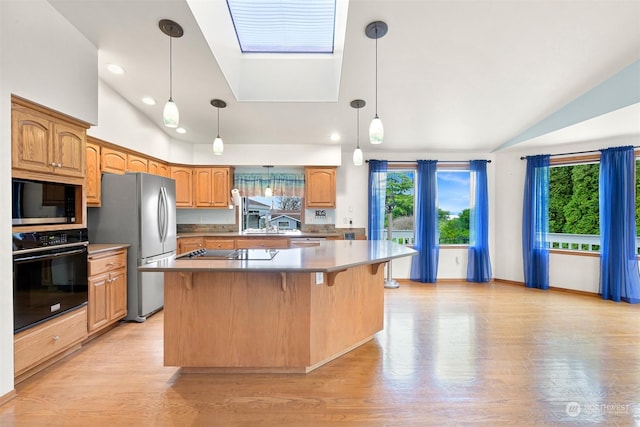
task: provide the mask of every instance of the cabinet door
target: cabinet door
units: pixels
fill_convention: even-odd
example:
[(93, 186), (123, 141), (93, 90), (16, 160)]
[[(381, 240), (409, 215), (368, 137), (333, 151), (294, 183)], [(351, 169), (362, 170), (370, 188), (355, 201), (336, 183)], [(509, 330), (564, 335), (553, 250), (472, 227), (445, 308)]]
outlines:
[(141, 172), (148, 173), (148, 159), (143, 157), (130, 154), (127, 154), (127, 172)]
[(97, 276), (90, 277), (88, 281), (89, 286), (88, 299), (88, 326), (89, 332), (95, 331), (105, 325), (109, 322), (109, 295), (108, 291), (109, 279), (109, 274), (105, 273)]
[(110, 273), (109, 290), (109, 319), (113, 321), (118, 320), (127, 315), (127, 288), (126, 269), (122, 268)]
[(52, 138), (52, 125), (46, 117), (17, 108), (12, 109), (12, 167), (37, 172), (52, 172), (50, 147)]
[(211, 206), (221, 208), (229, 208), (231, 194), (230, 193), (230, 173), (229, 168), (211, 168)]
[(182, 167), (177, 167), (171, 166), (171, 177), (176, 181), (176, 207), (193, 207), (193, 187), (192, 168)]
[(170, 169), (168, 165), (164, 163), (158, 163), (158, 165), (157, 170), (158, 170), (157, 174), (161, 176), (167, 177), (171, 177)]
[(178, 254), (181, 254), (193, 251), (194, 250), (201, 249), (203, 246), (203, 237), (183, 237), (178, 239)]
[(83, 128), (63, 123), (56, 123), (54, 126), (54, 132), (52, 146), (52, 160), (55, 164), (54, 171), (57, 174), (76, 177), (85, 177), (85, 154), (86, 133)]
[(194, 171), (195, 195), (195, 207), (212, 207), (212, 176), (210, 168), (196, 168)]
[(335, 208), (336, 186), (335, 176), (336, 172), (336, 168), (315, 168), (309, 167), (305, 169), (305, 201), (306, 207), (316, 207)]
[(101, 183), (100, 160), (100, 146), (94, 143), (87, 142), (86, 147), (86, 162), (85, 187), (87, 206), (99, 207), (101, 204)]
[(214, 249), (212, 250), (221, 249), (235, 249), (235, 240), (233, 239), (220, 238), (210, 237), (204, 237), (204, 247), (207, 249)]
[(126, 153), (119, 151), (106, 147), (102, 147), (101, 152), (101, 171), (107, 173), (125, 174), (127, 163), (127, 157)]

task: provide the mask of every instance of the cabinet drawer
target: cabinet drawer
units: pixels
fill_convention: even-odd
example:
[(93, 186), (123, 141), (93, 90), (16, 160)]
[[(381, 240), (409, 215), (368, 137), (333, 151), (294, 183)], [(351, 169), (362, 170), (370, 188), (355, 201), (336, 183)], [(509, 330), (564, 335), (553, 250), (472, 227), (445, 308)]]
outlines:
[(126, 267), (127, 259), (125, 250), (119, 250), (114, 252), (108, 252), (90, 255), (88, 260), (89, 268), (88, 275), (92, 276), (120, 268)]
[(262, 239), (256, 238), (251, 238), (249, 239), (238, 239), (236, 242), (236, 248), (241, 249), (249, 249), (254, 248), (263, 249), (261, 248), (270, 249), (283, 249), (289, 247), (289, 238), (266, 238)]
[(204, 245), (206, 249), (235, 249), (235, 239), (228, 239), (208, 238), (204, 238)]
[(14, 340), (14, 368), (16, 376), (33, 367), (44, 360), (64, 351), (83, 340), (87, 337), (87, 311), (85, 306), (72, 312), (15, 335)]

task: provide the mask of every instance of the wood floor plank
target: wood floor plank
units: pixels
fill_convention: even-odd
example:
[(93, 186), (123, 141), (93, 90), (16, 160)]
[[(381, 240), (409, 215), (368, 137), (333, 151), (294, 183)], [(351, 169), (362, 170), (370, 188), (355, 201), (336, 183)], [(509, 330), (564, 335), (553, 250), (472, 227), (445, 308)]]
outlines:
[(124, 323), (64, 360), (17, 385), (17, 397), (0, 406), (0, 426), (231, 426), (412, 425), (632, 425), (640, 423), (640, 306), (603, 301), (598, 298), (551, 291), (545, 292), (502, 283), (484, 284), (453, 283), (424, 285), (401, 281), (400, 289), (385, 289), (385, 327), (373, 340), (308, 374), (182, 374), (177, 368), (163, 367), (162, 311), (143, 323)]

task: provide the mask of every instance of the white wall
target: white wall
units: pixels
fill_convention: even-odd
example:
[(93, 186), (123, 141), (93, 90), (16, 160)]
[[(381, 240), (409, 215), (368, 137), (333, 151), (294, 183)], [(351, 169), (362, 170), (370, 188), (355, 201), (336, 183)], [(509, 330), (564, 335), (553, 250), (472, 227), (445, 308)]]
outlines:
[[(495, 234), (495, 256), (497, 260), (494, 271), (494, 278), (523, 282), (524, 278), (522, 256), (522, 214), (524, 179), (526, 167), (526, 160), (519, 160), (521, 156), (540, 154), (550, 154), (597, 149), (615, 146), (640, 144), (640, 138), (636, 136), (615, 138), (551, 147), (537, 147), (517, 150), (513, 149), (496, 154), (495, 204), (496, 208), (495, 220), (499, 227)], [(590, 256), (567, 255), (550, 253), (550, 286), (561, 288), (597, 293), (599, 289), (599, 258)]]
[(3, 0), (0, 4), (0, 207), (0, 240), (4, 250), (0, 251), (0, 397), (13, 390), (13, 331), (12, 260), (10, 251), (11, 243), (11, 221), (10, 216), (11, 196), (11, 122), (10, 95), (15, 94), (90, 123), (95, 123), (98, 117), (97, 66), (97, 52), (94, 46), (71, 25), (65, 20), (44, 0), (19, 1)]

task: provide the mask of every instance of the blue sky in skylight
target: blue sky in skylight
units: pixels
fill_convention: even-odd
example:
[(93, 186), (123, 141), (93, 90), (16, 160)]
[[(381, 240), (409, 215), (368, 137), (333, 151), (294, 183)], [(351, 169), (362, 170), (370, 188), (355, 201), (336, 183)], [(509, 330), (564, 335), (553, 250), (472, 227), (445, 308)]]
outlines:
[(228, 5), (241, 49), (245, 53), (333, 53), (335, 20), (335, 0), (282, 0), (278, 1), (262, 0), (227, 0)]

